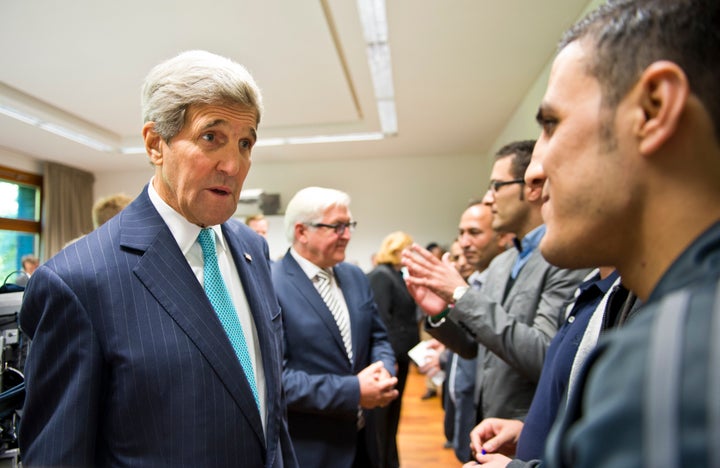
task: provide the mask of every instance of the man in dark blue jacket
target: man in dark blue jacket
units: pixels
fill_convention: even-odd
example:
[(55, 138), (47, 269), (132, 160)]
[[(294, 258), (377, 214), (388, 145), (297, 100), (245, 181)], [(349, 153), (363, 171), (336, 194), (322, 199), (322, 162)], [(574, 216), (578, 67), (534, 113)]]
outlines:
[(375, 303), (368, 279), (360, 268), (344, 261), (346, 248), (355, 225), (349, 209), (350, 196), (337, 190), (318, 187), (308, 187), (298, 192), (287, 205), (284, 223), (287, 238), (292, 244), (285, 257), (272, 265), (272, 278), (282, 311), (284, 332), (284, 357), (283, 384), (288, 404), (288, 421), (290, 433), (300, 466), (304, 468), (351, 467), (371, 467), (376, 465), (377, 451), (367, 409), (384, 406), (397, 397), (394, 354)]

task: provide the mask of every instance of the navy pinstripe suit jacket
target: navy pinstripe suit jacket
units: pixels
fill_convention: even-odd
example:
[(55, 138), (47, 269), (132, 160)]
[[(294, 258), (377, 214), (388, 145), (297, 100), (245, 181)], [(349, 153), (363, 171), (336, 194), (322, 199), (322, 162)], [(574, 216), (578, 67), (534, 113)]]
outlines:
[(21, 329), (32, 339), (26, 367), (27, 394), (20, 430), (20, 446), (24, 466), (233, 467), (280, 467), (297, 466), (287, 430), (286, 410), (281, 387), (281, 313), (271, 283), (266, 243), (238, 221), (226, 222), (222, 228), (238, 270), (256, 324), (267, 385), (268, 415), (266, 437), (248, 382), (221, 325), (200, 285), (170, 232), (149, 199), (146, 187), (138, 198), (108, 223), (60, 252), (37, 270), (28, 285), (20, 314)]

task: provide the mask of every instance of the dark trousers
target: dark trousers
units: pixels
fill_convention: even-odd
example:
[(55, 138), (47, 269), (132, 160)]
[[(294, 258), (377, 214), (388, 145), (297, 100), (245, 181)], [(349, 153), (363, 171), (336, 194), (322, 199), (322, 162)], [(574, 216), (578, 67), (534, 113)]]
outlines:
[(371, 458), (370, 451), (374, 441), (368, 441), (367, 439), (369, 435), (367, 426), (359, 431), (358, 430), (357, 439), (356, 452), (352, 467), (355, 468), (377, 468), (377, 457)]
[(402, 403), (402, 398), (407, 380), (409, 369), (409, 360), (398, 360), (398, 371), (397, 373), (398, 383), (396, 387), (400, 395), (384, 408), (378, 408), (373, 411), (375, 419), (375, 439), (378, 450), (380, 468), (397, 468), (400, 466), (396, 438), (400, 419), (400, 415)]

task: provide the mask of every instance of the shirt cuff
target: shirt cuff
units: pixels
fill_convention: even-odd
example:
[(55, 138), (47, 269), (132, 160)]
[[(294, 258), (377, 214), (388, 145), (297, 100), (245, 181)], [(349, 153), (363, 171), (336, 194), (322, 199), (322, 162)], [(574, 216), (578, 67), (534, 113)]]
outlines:
[(444, 309), (441, 313), (435, 316), (429, 316), (427, 321), (429, 326), (433, 328), (437, 328), (445, 322), (446, 317), (449, 313), (451, 309), (449, 306), (448, 308)]

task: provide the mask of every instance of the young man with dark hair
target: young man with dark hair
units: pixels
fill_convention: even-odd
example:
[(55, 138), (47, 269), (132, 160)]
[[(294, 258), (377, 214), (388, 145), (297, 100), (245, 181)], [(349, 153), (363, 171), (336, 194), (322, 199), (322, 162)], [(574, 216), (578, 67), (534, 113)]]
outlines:
[(718, 466), (719, 454), (720, 403), (719, 349), (720, 315), (717, 294), (720, 271), (720, 107), (716, 83), (720, 73), (720, 4), (713, 0), (642, 0), (608, 2), (569, 30), (560, 46), (537, 117), (542, 129), (526, 179), (544, 182), (542, 212), (548, 230), (539, 248), (552, 264), (572, 268), (601, 264), (617, 266), (624, 284), (646, 304), (633, 319), (598, 345), (562, 417), (553, 428), (546, 450), (546, 464), (553, 467), (682, 466)]

